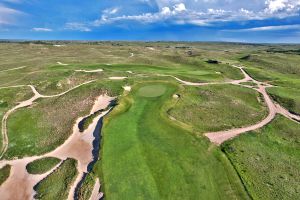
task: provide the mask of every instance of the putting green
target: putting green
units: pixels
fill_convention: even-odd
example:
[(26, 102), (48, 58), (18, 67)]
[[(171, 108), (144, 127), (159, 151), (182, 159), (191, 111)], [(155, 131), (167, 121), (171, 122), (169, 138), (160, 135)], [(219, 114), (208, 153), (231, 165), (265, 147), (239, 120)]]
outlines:
[(147, 86), (142, 87), (138, 90), (138, 94), (141, 96), (146, 97), (157, 97), (163, 95), (166, 91), (166, 87), (163, 85), (149, 85)]

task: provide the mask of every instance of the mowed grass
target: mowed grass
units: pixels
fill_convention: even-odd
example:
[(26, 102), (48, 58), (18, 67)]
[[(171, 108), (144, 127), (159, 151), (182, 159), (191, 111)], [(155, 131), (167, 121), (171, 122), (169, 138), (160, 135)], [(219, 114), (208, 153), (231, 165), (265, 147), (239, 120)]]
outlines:
[(222, 147), (240, 175), (242, 179), (253, 199), (272, 199), (285, 200), (299, 199), (300, 195), (300, 187), (299, 183), (300, 171), (300, 125), (281, 116), (277, 116), (274, 121), (262, 129), (244, 134), (239, 137), (225, 143)]
[(258, 122), (267, 115), (267, 109), (258, 92), (250, 89), (228, 84), (221, 85), (201, 86), (200, 87), (184, 86), (179, 92), (180, 98), (174, 101), (174, 105), (169, 109), (168, 113), (177, 120), (191, 126), (196, 132), (200, 133), (225, 130), (254, 124)]
[[(101, 163), (102, 169), (98, 173), (103, 176), (101, 181), (106, 199), (194, 199), (199, 199), (200, 197), (204, 199), (247, 199), (247, 196), (238, 177), (226, 158), (218, 148), (210, 147), (206, 139), (198, 138), (194, 135), (178, 126), (167, 118), (166, 111), (166, 105), (171, 103), (172, 96), (177, 90), (177, 86), (169, 83), (159, 82), (152, 82), (136, 85), (131, 93), (127, 96), (121, 98), (119, 104), (104, 122), (103, 135), (103, 141), (101, 153)], [(146, 97), (139, 95), (142, 87), (161, 87), (162, 85), (166, 88), (165, 93), (160, 96), (154, 97)]]
[(41, 99), (34, 103), (32, 107), (20, 109), (10, 115), (8, 122), (8, 132), (9, 144), (8, 149), (4, 157), (10, 159), (14, 157), (20, 157), (37, 155), (51, 151), (61, 144), (69, 137), (72, 132), (74, 123), (78, 117), (87, 115), (92, 107), (96, 98), (97, 97), (102, 94), (108, 92), (108, 94), (113, 96), (121, 92), (123, 82), (109, 82), (105, 83), (101, 81), (82, 86), (60, 97)]
[(0, 169), (0, 185), (6, 181), (10, 174), (11, 167), (10, 165), (6, 165)]
[(33, 174), (41, 174), (45, 173), (50, 170), (57, 165), (60, 161), (60, 159), (52, 157), (48, 157), (40, 159), (39, 159), (32, 162), (28, 164), (27, 164), (26, 168), (28, 172), (28, 173)]
[(62, 199), (60, 200), (67, 199), (69, 190), (71, 186), (71, 184), (75, 181), (77, 173), (77, 168), (76, 170), (77, 162), (77, 161), (73, 159), (66, 159), (62, 164), (62, 165), (51, 174), (35, 186), (35, 189), (37, 193), (34, 198), (36, 199), (45, 200)]

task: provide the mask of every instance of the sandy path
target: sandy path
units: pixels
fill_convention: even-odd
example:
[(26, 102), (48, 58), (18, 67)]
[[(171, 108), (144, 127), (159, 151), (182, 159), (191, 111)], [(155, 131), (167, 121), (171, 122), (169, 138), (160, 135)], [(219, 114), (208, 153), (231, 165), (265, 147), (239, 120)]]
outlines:
[[(0, 167), (4, 166), (8, 164), (12, 166), (12, 170), (8, 179), (1, 185), (0, 189), (1, 199), (4, 200), (12, 199), (16, 200), (20, 199), (32, 199), (35, 193), (33, 187), (41, 180), (51, 173), (54, 169), (42, 175), (35, 175), (29, 174), (26, 170), (26, 165), (31, 162), (38, 159), (49, 157), (55, 157), (64, 160), (68, 158), (72, 158), (77, 160), (78, 164), (77, 168), (79, 173), (75, 181), (72, 185), (70, 189), (68, 199), (74, 199), (74, 195), (75, 189), (78, 184), (82, 178), (83, 174), (87, 172), (87, 168), (89, 164), (93, 159), (93, 143), (94, 139), (93, 133), (97, 125), (99, 120), (111, 110), (108, 110), (103, 112), (93, 120), (92, 124), (82, 133), (79, 132), (78, 123), (85, 117), (80, 117), (76, 122), (73, 127), (73, 132), (71, 136), (60, 146), (51, 152), (45, 154), (40, 156), (26, 157), (21, 159), (11, 160), (4, 160), (0, 161)], [(96, 108), (103, 109), (109, 106), (110, 101), (106, 101), (113, 98), (106, 95), (101, 95), (96, 99), (93, 107), (90, 113), (92, 113)]]
[[(8, 143), (7, 126), (7, 121), (9, 116), (18, 109), (20, 108), (27, 107), (33, 104), (33, 102), (40, 98), (47, 98), (58, 97), (63, 95), (83, 85), (89, 84), (90, 83), (95, 81), (94, 80), (90, 81), (89, 81), (76, 86), (62, 93), (55, 95), (42, 95), (37, 91), (35, 87), (31, 85), (26, 85), (31, 88), (31, 89), (34, 94), (34, 96), (29, 99), (19, 103), (19, 104), (11, 109), (5, 113), (2, 119), (2, 136), (3, 140), (2, 141), (3, 143), (2, 148), (0, 152), (0, 158), (2, 158), (8, 147)], [(25, 87), (23, 86), (15, 86), (18, 87)]]
[(28, 66), (20, 66), (22, 67), (18, 67), (4, 70), (0, 71), (0, 73), (3, 72), (11, 71), (25, 68)]

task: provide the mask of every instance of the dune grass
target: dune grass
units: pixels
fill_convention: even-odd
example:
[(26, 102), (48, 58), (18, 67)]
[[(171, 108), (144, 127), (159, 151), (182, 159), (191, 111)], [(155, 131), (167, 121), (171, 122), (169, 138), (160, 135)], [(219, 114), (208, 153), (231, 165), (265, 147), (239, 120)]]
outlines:
[(241, 177), (253, 199), (299, 199), (300, 189), (299, 185), (300, 163), (300, 134), (300, 125), (281, 116), (277, 116), (275, 120), (264, 128), (244, 134), (239, 137), (225, 143), (222, 147)]
[[(119, 104), (107, 119), (105, 119), (103, 131), (103, 142), (101, 158), (102, 169), (101, 172), (103, 175), (101, 182), (104, 186), (105, 199), (197, 199), (201, 196), (204, 199), (248, 199), (238, 177), (226, 158), (218, 149), (213, 147), (209, 148), (209, 144), (206, 139), (198, 138), (194, 135), (171, 122), (166, 115), (165, 101), (172, 99), (172, 95), (178, 88), (174, 85), (161, 82), (157, 82), (138, 85), (131, 94), (121, 99)], [(164, 95), (157, 97), (145, 97), (138, 95), (140, 88), (157, 85), (164, 85), (167, 89)]]
[(0, 184), (1, 186), (3, 182), (4, 183), (9, 176), (11, 168), (11, 167), (10, 165), (6, 165), (0, 169)]
[(36, 160), (28, 164), (27, 164), (26, 168), (28, 172), (28, 173), (33, 174), (41, 174), (45, 173), (50, 170), (57, 165), (60, 161), (60, 159), (52, 157), (46, 157), (48, 158), (44, 158)]
[(76, 167), (77, 163), (76, 160), (72, 159), (68, 159), (63, 162), (61, 166), (57, 169), (50, 175), (43, 180), (35, 186), (35, 189), (37, 193), (35, 196), (36, 199), (46, 200), (61, 199), (67, 199), (69, 190), (71, 186), (71, 185), (75, 180), (77, 174), (77, 170)]

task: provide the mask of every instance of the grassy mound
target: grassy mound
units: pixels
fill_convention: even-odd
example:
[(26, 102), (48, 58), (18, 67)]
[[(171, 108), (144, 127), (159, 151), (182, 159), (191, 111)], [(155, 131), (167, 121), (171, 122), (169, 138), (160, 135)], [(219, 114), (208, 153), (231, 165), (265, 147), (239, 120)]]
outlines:
[(209, 86), (194, 87), (186, 86), (180, 92), (181, 96), (177, 103), (168, 111), (170, 115), (179, 121), (193, 127), (197, 131), (201, 133), (205, 132), (226, 130), (238, 127), (241, 127), (254, 124), (256, 123), (265, 117), (267, 113), (267, 109), (261, 101), (259, 93), (256, 92), (250, 89), (232, 85), (213, 85)]
[(244, 134), (237, 138), (224, 144), (223, 148), (226, 153), (240, 175), (245, 185), (253, 198), (254, 199), (299, 199), (300, 189), (299, 185), (300, 163), (300, 134), (300, 125), (281, 116), (278, 116), (271, 124), (257, 131)]
[(147, 97), (157, 97), (163, 95), (166, 91), (166, 87), (163, 85), (148, 85), (150, 86), (145, 86), (141, 88), (140, 88), (138, 92), (140, 96)]
[(60, 162), (60, 159), (51, 157), (46, 157), (48, 158), (44, 158), (37, 160), (36, 160), (28, 164), (27, 164), (26, 168), (28, 172), (28, 173), (33, 174), (42, 174), (50, 170), (51, 169)]
[(11, 167), (10, 165), (6, 165), (0, 169), (0, 184), (1, 186), (3, 182), (4, 183), (9, 176)]
[(216, 148), (209, 148), (209, 144), (206, 139), (198, 138), (194, 135), (170, 121), (166, 115), (166, 104), (173, 100), (172, 95), (177, 91), (177, 87), (171, 84), (158, 83), (166, 88), (165, 93), (154, 101), (150, 98), (145, 98), (140, 95), (140, 89), (150, 84), (145, 85), (140, 85), (134, 88), (130, 94), (121, 98), (119, 104), (105, 120), (103, 131), (103, 143), (101, 153), (102, 171), (103, 177), (100, 184), (104, 184), (104, 193), (106, 199), (197, 199), (201, 197), (204, 199), (248, 199), (237, 176), (226, 157)]
[(69, 190), (71, 186), (71, 184), (75, 181), (77, 172), (76, 166), (77, 164), (76, 160), (72, 159), (66, 159), (61, 166), (50, 175), (43, 180), (35, 186), (35, 191), (36, 189), (37, 193), (35, 196), (36, 199), (46, 200), (61, 199), (67, 199)]

